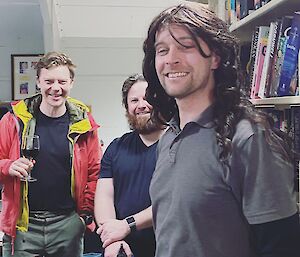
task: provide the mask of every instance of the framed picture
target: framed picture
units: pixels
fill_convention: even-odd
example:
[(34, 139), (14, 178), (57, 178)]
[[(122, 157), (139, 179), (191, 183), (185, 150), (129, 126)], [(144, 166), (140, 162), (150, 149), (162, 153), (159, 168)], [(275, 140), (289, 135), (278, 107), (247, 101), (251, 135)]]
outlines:
[(38, 62), (42, 55), (34, 55), (25, 54), (21, 55), (11, 55), (11, 59), (12, 93), (12, 100), (17, 100), (26, 98), (39, 92), (39, 90), (36, 84), (36, 73), (35, 66), (37, 62)]

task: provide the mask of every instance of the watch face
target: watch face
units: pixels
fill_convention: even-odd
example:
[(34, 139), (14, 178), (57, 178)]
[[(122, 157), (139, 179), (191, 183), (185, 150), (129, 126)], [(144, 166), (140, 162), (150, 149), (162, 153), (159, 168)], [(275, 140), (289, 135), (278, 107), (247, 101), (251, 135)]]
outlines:
[(93, 216), (91, 215), (86, 215), (88, 216), (84, 216), (84, 220), (86, 225), (90, 225), (93, 221)]
[(133, 216), (129, 216), (131, 217), (126, 218), (127, 224), (128, 222), (129, 228), (132, 230), (130, 231), (135, 231), (136, 229), (136, 224), (135, 220)]
[(129, 225), (129, 226), (134, 223), (135, 225), (135, 220), (132, 216), (127, 218), (126, 219), (126, 220)]

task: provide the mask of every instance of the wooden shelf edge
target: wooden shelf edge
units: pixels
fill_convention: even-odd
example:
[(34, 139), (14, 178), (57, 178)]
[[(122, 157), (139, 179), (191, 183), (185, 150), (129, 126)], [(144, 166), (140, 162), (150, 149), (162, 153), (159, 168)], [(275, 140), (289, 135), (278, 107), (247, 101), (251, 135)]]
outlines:
[(278, 6), (287, 2), (287, 0), (272, 0), (263, 6), (256, 10), (255, 10), (244, 18), (237, 22), (230, 25), (229, 30), (232, 32), (247, 24), (248, 23), (253, 21), (253, 20), (258, 18), (265, 14), (270, 12), (275, 8)]
[(287, 96), (283, 97), (277, 97), (261, 99), (250, 99), (250, 100), (253, 104), (257, 106), (264, 105), (300, 105), (300, 96)]

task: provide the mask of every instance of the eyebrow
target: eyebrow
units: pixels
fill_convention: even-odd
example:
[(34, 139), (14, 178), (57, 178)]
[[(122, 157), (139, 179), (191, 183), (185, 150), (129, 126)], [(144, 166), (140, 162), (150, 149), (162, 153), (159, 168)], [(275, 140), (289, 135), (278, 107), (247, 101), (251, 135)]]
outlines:
[[(177, 43), (185, 40), (192, 40), (194, 43), (194, 41), (193, 37), (189, 36), (185, 36), (177, 38), (172, 37)], [(154, 45), (155, 48), (159, 45), (164, 43), (160, 41), (158, 43), (157, 41)]]

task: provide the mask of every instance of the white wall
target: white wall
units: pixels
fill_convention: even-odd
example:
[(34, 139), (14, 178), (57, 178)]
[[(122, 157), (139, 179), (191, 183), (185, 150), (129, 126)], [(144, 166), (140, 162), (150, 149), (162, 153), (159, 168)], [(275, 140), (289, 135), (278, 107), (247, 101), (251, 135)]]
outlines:
[(143, 56), (142, 45), (147, 32), (148, 27), (152, 19), (163, 9), (181, 1), (175, 0), (154, 0), (150, 1), (132, 0), (128, 1), (120, 0), (87, 0), (83, 1), (79, 0), (60, 0), (54, 7), (57, 18), (58, 30), (62, 39), (60, 44), (62, 50), (70, 55), (74, 61), (78, 64), (76, 85), (72, 92), (72, 96), (80, 99), (92, 106), (92, 112), (95, 118), (102, 126), (99, 131), (100, 136), (103, 140), (106, 148), (115, 137), (120, 136), (129, 129), (124, 115), (125, 111), (121, 103), (121, 88), (124, 81), (131, 74), (141, 72)]
[(44, 46), (42, 30), (43, 23), (38, 3), (34, 3), (28, 0), (25, 5), (13, 4), (8, 5), (4, 3), (5, 1), (1, 0), (0, 3), (0, 66), (0, 101), (8, 101), (12, 99), (11, 90), (11, 54), (39, 54), (44, 52)]
[(128, 76), (134, 73), (141, 72), (143, 54), (142, 49), (142, 39), (124, 38), (115, 39), (107, 38), (73, 38), (69, 38), (62, 41), (63, 51), (67, 53), (78, 66), (76, 70), (75, 86), (72, 90), (72, 96), (79, 99), (92, 106), (92, 112), (95, 119), (101, 126), (99, 134), (104, 143), (106, 148), (111, 141), (125, 132), (129, 131), (126, 119), (124, 115), (125, 111), (121, 102), (121, 88), (124, 81)]
[[(53, 50), (66, 52), (78, 67), (76, 72), (75, 85), (70, 95), (92, 106), (92, 112), (96, 120), (101, 126), (99, 131), (100, 137), (104, 142), (106, 148), (114, 137), (120, 136), (128, 130), (127, 122), (124, 115), (124, 109), (121, 103), (121, 87), (124, 80), (133, 73), (141, 72), (143, 55), (142, 46), (150, 21), (164, 8), (181, 1), (177, 0), (154, 0), (150, 1), (134, 0), (127, 1), (121, 0), (23, 0), (0, 0), (0, 96), (0, 100), (11, 100), (10, 61), (10, 54), (41, 53)], [(15, 25), (10, 27), (10, 23)]]

